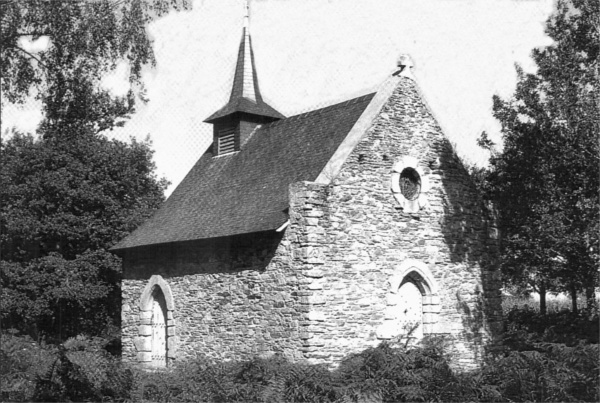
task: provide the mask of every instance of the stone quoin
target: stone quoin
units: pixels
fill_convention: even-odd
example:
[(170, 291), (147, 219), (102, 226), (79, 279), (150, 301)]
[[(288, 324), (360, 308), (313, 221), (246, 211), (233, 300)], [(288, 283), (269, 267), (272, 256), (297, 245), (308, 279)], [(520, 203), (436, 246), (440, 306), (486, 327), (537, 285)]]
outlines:
[(124, 360), (156, 368), (199, 356), (225, 360), (240, 360), (280, 353), (291, 360), (335, 365), (348, 355), (389, 340), (416, 343), (429, 336), (445, 337), (455, 367), (467, 369), (480, 365), (486, 348), (496, 345), (501, 327), (500, 278), (496, 265), (498, 234), (491, 213), (484, 206), (467, 173), (422, 98), (411, 71), (412, 62), (406, 54), (400, 58), (398, 66), (376, 92), (296, 116), (285, 117), (263, 100), (258, 81), (248, 22), (246, 17), (228, 104), (205, 120), (215, 128), (212, 144), (157, 213), (112, 249), (123, 258), (122, 304), (122, 340)]

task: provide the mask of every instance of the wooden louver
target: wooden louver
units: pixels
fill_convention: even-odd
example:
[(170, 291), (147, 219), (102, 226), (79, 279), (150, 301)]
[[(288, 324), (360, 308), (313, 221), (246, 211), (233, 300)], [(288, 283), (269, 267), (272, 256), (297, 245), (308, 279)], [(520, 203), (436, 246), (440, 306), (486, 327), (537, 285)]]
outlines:
[(234, 152), (235, 150), (235, 128), (228, 128), (220, 131), (218, 138), (218, 155)]

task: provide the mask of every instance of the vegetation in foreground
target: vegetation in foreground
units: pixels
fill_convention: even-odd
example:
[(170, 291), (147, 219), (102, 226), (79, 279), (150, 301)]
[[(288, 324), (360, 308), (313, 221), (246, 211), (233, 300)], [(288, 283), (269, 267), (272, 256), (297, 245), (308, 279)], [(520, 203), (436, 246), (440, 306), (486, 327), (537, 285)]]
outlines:
[(329, 370), (324, 366), (289, 362), (279, 356), (242, 362), (216, 362), (203, 358), (175, 366), (166, 371), (144, 372), (120, 362), (118, 358), (108, 353), (104, 339), (80, 337), (73, 338), (58, 346), (33, 342), (30, 338), (7, 332), (2, 335), (0, 372), (2, 379), (2, 401), (12, 402), (29, 401), (209, 402), (252, 401), (269, 402), (353, 402), (376, 401), (393, 402), (416, 401), (457, 402), (507, 402), (600, 401), (598, 327), (598, 316), (584, 311), (577, 314), (564, 310), (542, 315), (534, 307), (517, 306), (506, 312), (507, 323), (503, 350), (489, 355), (482, 369), (469, 373), (460, 373), (451, 368), (441, 340), (430, 340), (420, 348), (406, 348), (385, 343), (347, 357), (336, 370)]

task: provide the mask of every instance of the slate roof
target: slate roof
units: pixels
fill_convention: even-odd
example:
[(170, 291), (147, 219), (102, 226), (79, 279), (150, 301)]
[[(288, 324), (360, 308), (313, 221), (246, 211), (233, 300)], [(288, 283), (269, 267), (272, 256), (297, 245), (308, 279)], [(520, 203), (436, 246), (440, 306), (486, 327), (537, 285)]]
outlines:
[[(251, 38), (246, 27), (244, 28), (238, 54), (231, 94), (227, 104), (207, 118), (204, 122), (211, 123), (218, 119), (237, 112), (243, 112), (252, 114), (280, 119), (286, 117), (263, 101), (258, 82), (257, 74), (254, 59), (254, 55), (251, 43)], [(252, 78), (251, 82), (244, 81), (245, 71), (245, 56), (250, 55), (251, 71), (250, 73)], [(256, 102), (244, 97), (244, 85), (252, 85)], [(249, 46), (249, 53), (246, 52), (246, 46)]]
[(212, 147), (203, 155), (160, 209), (135, 231), (112, 249), (117, 250), (149, 245), (210, 238), (277, 229), (288, 220), (286, 210), (289, 206), (288, 185), (298, 181), (314, 181), (372, 99), (375, 94), (369, 94), (348, 101), (263, 125), (255, 131), (239, 152), (213, 157)]

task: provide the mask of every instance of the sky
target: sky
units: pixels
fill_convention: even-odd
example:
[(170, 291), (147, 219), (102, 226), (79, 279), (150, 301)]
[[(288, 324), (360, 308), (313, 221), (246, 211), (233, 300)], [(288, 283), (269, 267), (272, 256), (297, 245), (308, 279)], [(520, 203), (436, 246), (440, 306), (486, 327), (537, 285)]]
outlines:
[[(553, 0), (250, 0), (250, 28), (259, 83), (264, 100), (285, 115), (290, 116), (343, 101), (372, 92), (393, 72), (400, 54), (409, 53), (414, 63), (413, 73), (430, 108), (460, 157), (469, 164), (484, 165), (488, 157), (476, 144), (476, 139), (485, 130), (495, 142), (500, 140), (500, 127), (492, 115), (492, 95), (510, 98), (516, 83), (515, 62), (529, 72), (536, 71), (529, 54), (533, 48), (552, 44), (544, 32), (544, 23), (553, 11)], [(147, 27), (154, 42), (157, 64), (155, 68), (146, 68), (143, 75), (149, 101), (138, 106), (136, 113), (125, 126), (107, 134), (124, 141), (132, 136), (141, 140), (149, 136), (153, 144), (158, 175), (172, 181), (167, 193), (171, 193), (212, 141), (212, 127), (202, 121), (225, 104), (230, 94), (234, 68), (241, 36), (244, 12), (243, 0), (193, 0), (193, 10), (169, 14)], [(24, 108), (8, 107), (2, 113), (3, 132), (10, 126), (33, 132), (42, 117), (35, 103), (28, 103)], [(126, 65), (122, 63), (112, 75), (105, 77), (103, 84), (116, 94), (124, 94), (128, 90)]]

